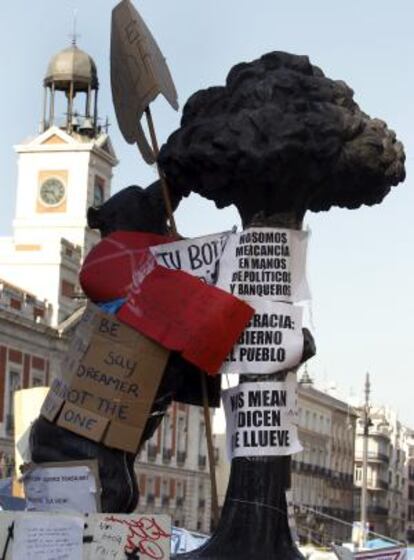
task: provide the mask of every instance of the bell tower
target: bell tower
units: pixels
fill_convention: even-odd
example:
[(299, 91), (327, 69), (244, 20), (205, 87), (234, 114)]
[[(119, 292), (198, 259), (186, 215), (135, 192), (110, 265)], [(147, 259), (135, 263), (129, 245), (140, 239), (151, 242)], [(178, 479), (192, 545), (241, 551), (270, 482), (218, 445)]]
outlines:
[(78, 47), (74, 40), (72, 45), (53, 56), (49, 62), (43, 83), (44, 91), (44, 100), (39, 133), (14, 147), (18, 155), (18, 170), (16, 211), (13, 223), (13, 238), (0, 238), (0, 266), (2, 279), (22, 288), (51, 304), (53, 309), (52, 324), (56, 326), (68, 317), (81, 304), (76, 298), (78, 269), (85, 255), (99, 239), (99, 233), (88, 228), (86, 217), (88, 207), (101, 205), (110, 195), (112, 174), (117, 161), (107, 130), (99, 124), (98, 111), (98, 91), (99, 85), (96, 66), (92, 58)]
[(86, 221), (86, 211), (89, 206), (102, 204), (110, 195), (110, 186), (113, 168), (117, 162), (107, 131), (98, 124), (98, 91), (99, 85), (96, 66), (92, 58), (73, 42), (71, 46), (59, 52), (50, 60), (44, 80), (44, 98), (40, 132), (37, 137), (16, 146), (19, 159), (16, 214), (14, 224), (14, 233), (17, 243), (24, 244), (29, 241), (42, 244), (46, 240), (63, 238), (80, 247), (83, 256), (98, 240), (97, 233), (88, 229)]

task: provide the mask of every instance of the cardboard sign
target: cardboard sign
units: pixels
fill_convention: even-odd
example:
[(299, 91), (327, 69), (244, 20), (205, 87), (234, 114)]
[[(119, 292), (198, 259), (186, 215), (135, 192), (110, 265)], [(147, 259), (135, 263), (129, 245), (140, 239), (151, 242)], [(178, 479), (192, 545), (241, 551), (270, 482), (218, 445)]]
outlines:
[(109, 446), (132, 452), (137, 450), (142, 433), (169, 355), (167, 350), (119, 321), (114, 316), (103, 313), (94, 304), (89, 303), (73, 338), (69, 349), (62, 363), (61, 377), (54, 380), (41, 411), (42, 415), (61, 426), (94, 441), (100, 441)]
[(181, 270), (195, 276), (209, 284), (215, 284), (218, 276), (219, 264), (223, 251), (230, 236), (233, 235), (230, 231), (206, 236), (178, 241), (177, 242), (160, 245), (150, 248), (151, 252), (154, 256), (158, 264), (170, 269)]
[(37, 560), (78, 560), (82, 558), (84, 520), (80, 517), (68, 516), (56, 516), (41, 514), (35, 516), (27, 514), (16, 519), (14, 527), (13, 550), (13, 560), (27, 560), (29, 557)]
[(284, 382), (271, 382), (243, 383), (227, 390), (223, 391), (222, 396), (226, 420), (226, 436), (228, 456), (230, 460), (235, 457), (262, 456), (274, 456), (289, 455), (300, 452), (302, 448), (298, 439), (297, 428), (295, 424), (297, 412), (296, 375), (290, 372)]
[(242, 299), (264, 298), (275, 301), (295, 302), (309, 298), (309, 291), (306, 280), (305, 270), (307, 243), (307, 232), (287, 229), (265, 228), (250, 228), (229, 238), (221, 259), (219, 276), (217, 286)]
[(255, 313), (244, 331), (221, 367), (221, 373), (266, 374), (277, 372), (293, 367), (299, 364), (303, 353), (302, 308), (284, 303), (268, 301), (263, 299), (249, 302), (255, 309)]
[(23, 476), (23, 480), (28, 511), (94, 513), (100, 510), (98, 465), (96, 461), (82, 462), (74, 462), (66, 464), (47, 463), (39, 465), (33, 464), (26, 468)]
[(130, 0), (123, 0), (113, 9), (112, 16), (111, 45), (111, 80), (113, 101), (120, 130), (128, 143), (137, 143), (144, 160), (150, 164), (155, 163), (155, 156), (147, 141), (141, 126), (139, 122), (144, 111), (161, 92), (174, 109), (178, 110), (177, 93), (172, 78), (164, 57), (150, 31)]

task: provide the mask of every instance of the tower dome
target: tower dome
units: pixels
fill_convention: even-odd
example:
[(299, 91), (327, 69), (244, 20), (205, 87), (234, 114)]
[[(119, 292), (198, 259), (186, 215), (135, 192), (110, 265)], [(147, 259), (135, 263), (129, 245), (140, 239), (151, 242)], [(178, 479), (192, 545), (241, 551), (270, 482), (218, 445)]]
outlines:
[(90, 56), (75, 45), (62, 50), (53, 56), (49, 63), (44, 81), (44, 86), (50, 86), (54, 84), (55, 89), (65, 91), (69, 89), (71, 81), (73, 84), (74, 91), (88, 91), (89, 88), (94, 89), (98, 88), (98, 82), (96, 66), (91, 56)]
[[(55, 124), (55, 94), (62, 91), (65, 95), (66, 108), (64, 112), (66, 116), (66, 123), (64, 127), (68, 133), (77, 132), (89, 136), (96, 136), (99, 132), (97, 122), (98, 118), (97, 113), (98, 81), (96, 65), (91, 56), (82, 50), (78, 48), (74, 39), (71, 46), (60, 51), (52, 57), (48, 65), (45, 77), (43, 81), (44, 89), (44, 102), (41, 129), (44, 130)], [(75, 96), (78, 101), (77, 94), (85, 94), (85, 100), (84, 109), (79, 111), (75, 106)]]

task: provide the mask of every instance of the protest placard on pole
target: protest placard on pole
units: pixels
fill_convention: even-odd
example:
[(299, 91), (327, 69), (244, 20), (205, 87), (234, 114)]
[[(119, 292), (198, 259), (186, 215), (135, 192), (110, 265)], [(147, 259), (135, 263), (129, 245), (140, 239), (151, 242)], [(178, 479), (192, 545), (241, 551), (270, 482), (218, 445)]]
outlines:
[(169, 70), (164, 57), (150, 31), (130, 0), (122, 0), (114, 9), (112, 15), (111, 44), (111, 81), (113, 100), (119, 127), (125, 139), (129, 143), (137, 142), (141, 154), (145, 161), (150, 164), (155, 163), (156, 155), (147, 141), (140, 122), (141, 117), (151, 102), (161, 93), (176, 111), (178, 108), (177, 93)]
[(249, 302), (255, 308), (255, 313), (244, 331), (221, 367), (221, 373), (266, 374), (277, 372), (297, 365), (300, 361), (303, 350), (302, 315), (304, 310), (300, 307), (289, 304), (260, 299)]
[(291, 455), (303, 450), (298, 438), (296, 423), (297, 410), (296, 377), (294, 373), (289, 373), (284, 381), (276, 382), (277, 381), (250, 383), (243, 383), (235, 387), (223, 391), (222, 395), (227, 427), (226, 432), (227, 447), (229, 459), (236, 457), (263, 456), (274, 456)]
[(271, 228), (250, 228), (242, 232), (231, 236), (227, 243), (221, 259), (219, 276), (217, 286), (242, 299), (263, 298), (275, 301), (295, 302), (310, 298), (305, 272), (307, 244), (307, 231)]

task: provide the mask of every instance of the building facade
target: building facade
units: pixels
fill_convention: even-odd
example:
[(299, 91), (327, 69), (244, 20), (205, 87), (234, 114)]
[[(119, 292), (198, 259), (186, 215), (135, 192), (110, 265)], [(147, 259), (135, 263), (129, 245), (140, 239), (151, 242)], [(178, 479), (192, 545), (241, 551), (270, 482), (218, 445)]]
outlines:
[(343, 542), (349, 540), (352, 532), (353, 510), (353, 466), (356, 414), (347, 403), (315, 388), (308, 378), (299, 384), (298, 395), (298, 425), (299, 437), (304, 450), (292, 457), (292, 490), (299, 536), (303, 540), (309, 540), (316, 543), (327, 544), (333, 541)]
[(138, 511), (144, 512), (165, 513), (171, 516), (173, 524), (194, 531), (209, 533), (211, 525), (211, 488), (206, 440), (204, 412), (202, 408), (179, 403), (173, 403), (156, 432), (146, 443), (138, 457), (136, 468), (141, 493)]
[[(367, 485), (367, 517), (370, 531), (379, 535), (388, 536), (396, 540), (405, 541), (407, 536), (406, 531), (406, 521), (409, 510), (409, 486), (408, 482), (409, 462), (408, 430), (399, 421), (396, 413), (388, 408), (375, 406), (370, 408), (368, 432)], [(358, 418), (355, 451), (355, 484), (356, 488), (355, 503), (356, 520), (360, 518), (360, 499), (362, 480), (363, 439), (364, 419)]]
[(410, 429), (407, 433), (407, 459), (406, 478), (407, 482), (406, 487), (405, 500), (407, 505), (406, 510), (406, 536), (407, 542), (412, 543), (414, 542), (414, 431)]

